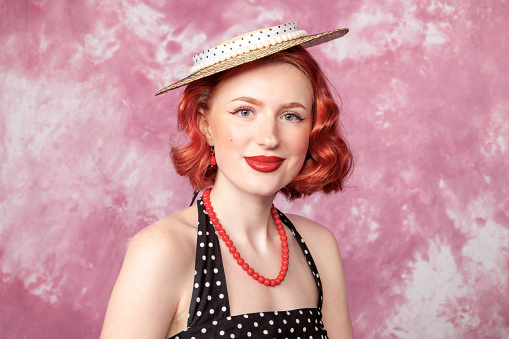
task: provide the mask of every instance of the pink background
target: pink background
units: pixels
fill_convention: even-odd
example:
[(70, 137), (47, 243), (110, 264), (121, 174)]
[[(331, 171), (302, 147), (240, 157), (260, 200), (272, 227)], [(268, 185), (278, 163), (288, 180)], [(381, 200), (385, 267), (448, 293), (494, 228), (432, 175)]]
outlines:
[(353, 327), (358, 338), (500, 338), (509, 336), (509, 115), (509, 40), (507, 32), (508, 6), (506, 1), (401, 0), (371, 1), (263, 1), (244, 3), (237, 1), (94, 1), (0, 0), (0, 325), (2, 338), (77, 338), (98, 336), (108, 299), (130, 238), (143, 227), (188, 205), (192, 191), (185, 179), (177, 177), (168, 158), (170, 137), (176, 135), (175, 112), (181, 89), (156, 99), (153, 95), (158, 89), (187, 74), (193, 54), (231, 37), (255, 29), (296, 20), (309, 34), (347, 26), (352, 32), (338, 41), (312, 49), (344, 101), (343, 123), (356, 154), (357, 166), (346, 193), (327, 197), (319, 195), (291, 204), (279, 198), (276, 203), (283, 211), (300, 213), (328, 226), (336, 234), (343, 256)]

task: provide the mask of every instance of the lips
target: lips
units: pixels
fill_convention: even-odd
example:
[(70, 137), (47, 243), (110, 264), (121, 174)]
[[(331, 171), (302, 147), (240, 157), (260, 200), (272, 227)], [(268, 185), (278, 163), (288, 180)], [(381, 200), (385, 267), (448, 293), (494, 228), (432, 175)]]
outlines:
[(257, 171), (262, 172), (271, 172), (277, 170), (281, 165), (285, 159), (275, 156), (254, 156), (250, 157), (245, 157), (246, 162), (250, 165), (249, 166)]

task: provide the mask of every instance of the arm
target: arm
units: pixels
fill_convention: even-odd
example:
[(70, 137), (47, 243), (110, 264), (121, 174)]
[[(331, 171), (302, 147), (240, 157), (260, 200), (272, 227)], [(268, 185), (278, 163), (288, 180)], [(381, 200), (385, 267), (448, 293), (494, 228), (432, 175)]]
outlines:
[(321, 278), (324, 297), (322, 312), (323, 310), (324, 325), (328, 332), (330, 338), (354, 338), (354, 335), (349, 312), (348, 305), (345, 281), (339, 248), (336, 239), (332, 233), (327, 230), (323, 240), (323, 250), (320, 257), (324, 254), (325, 258), (319, 260), (320, 263), (318, 269), (321, 274)]
[(177, 237), (171, 232), (171, 228), (163, 222), (159, 222), (142, 230), (132, 239), (126, 254), (123, 265), (113, 290), (108, 306), (101, 335), (101, 339), (118, 338), (166, 338), (169, 328), (183, 293), (181, 286), (178, 282), (184, 280), (187, 274), (192, 275), (187, 264), (188, 260), (184, 257), (187, 253), (185, 244), (182, 240), (182, 234)]

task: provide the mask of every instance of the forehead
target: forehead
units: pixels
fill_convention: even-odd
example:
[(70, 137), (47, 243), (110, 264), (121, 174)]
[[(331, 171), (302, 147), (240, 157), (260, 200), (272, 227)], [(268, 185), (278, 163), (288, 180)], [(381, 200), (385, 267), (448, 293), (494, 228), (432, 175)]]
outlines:
[(305, 73), (292, 64), (281, 62), (255, 62), (241, 66), (228, 74), (222, 79), (214, 92), (212, 99), (212, 106), (216, 103), (236, 97), (247, 96), (270, 102), (283, 101), (302, 101), (302, 104), (311, 109), (313, 94), (313, 90), (310, 82)]

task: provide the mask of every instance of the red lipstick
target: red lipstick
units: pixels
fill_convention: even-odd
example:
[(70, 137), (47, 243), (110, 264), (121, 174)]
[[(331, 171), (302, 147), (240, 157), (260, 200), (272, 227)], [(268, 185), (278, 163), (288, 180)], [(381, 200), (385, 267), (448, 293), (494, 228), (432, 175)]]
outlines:
[(277, 170), (284, 161), (285, 159), (275, 156), (265, 156), (259, 155), (261, 156), (244, 157), (249, 166), (258, 171), (263, 172), (271, 172)]

